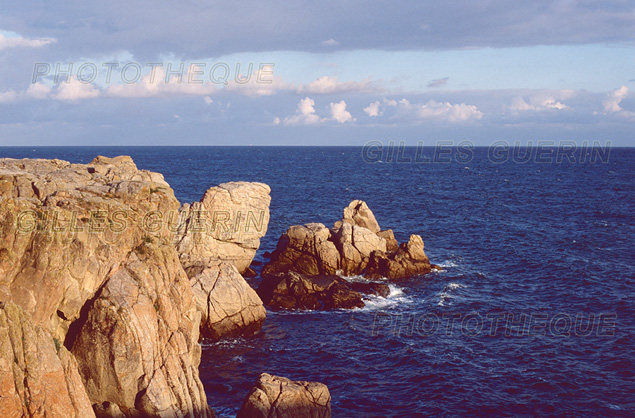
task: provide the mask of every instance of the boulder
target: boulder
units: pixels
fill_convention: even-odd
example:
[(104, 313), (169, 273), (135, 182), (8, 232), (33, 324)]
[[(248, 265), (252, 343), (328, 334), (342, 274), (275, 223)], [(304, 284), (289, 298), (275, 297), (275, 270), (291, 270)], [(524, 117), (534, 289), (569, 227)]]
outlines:
[(411, 235), (409, 241), (400, 245), (397, 251), (393, 254), (388, 255), (381, 251), (374, 251), (371, 256), (365, 276), (372, 279), (377, 278), (400, 279), (422, 274), (429, 273), (432, 269), (431, 265), (428, 258), (424, 252), (424, 243), (420, 236), (416, 235)]
[(293, 381), (286, 378), (263, 373), (259, 377), (255, 385), (246, 397), (236, 418), (267, 418), (271, 417), (282, 418), (331, 418), (330, 394), (327, 386), (318, 382)]
[(343, 219), (335, 224), (335, 228), (339, 228), (343, 223), (347, 223), (367, 229), (374, 233), (378, 233), (380, 229), (379, 225), (376, 220), (374, 215), (365, 202), (360, 200), (353, 200), (343, 211)]
[(258, 331), (266, 316), (266, 312), (262, 302), (256, 293), (239, 273), (234, 265), (226, 262), (219, 261), (213, 266), (197, 271), (190, 269), (187, 273), (191, 275), (190, 281), (198, 309), (202, 314), (201, 331), (204, 336), (215, 339), (253, 333)]
[(270, 188), (266, 184), (253, 182), (228, 182), (207, 190), (199, 202), (182, 205), (179, 214), (179, 219), (174, 241), (184, 267), (213, 265), (219, 261), (225, 261), (234, 264), (241, 274), (248, 268), (260, 244), (260, 240), (266, 233), (269, 220)]
[(258, 293), (267, 306), (274, 308), (283, 309), (316, 310), (345, 309), (360, 308), (365, 306), (360, 293), (352, 290), (350, 285), (346, 280), (334, 275), (313, 275), (309, 276), (290, 271), (291, 272), (265, 276), (258, 288)]

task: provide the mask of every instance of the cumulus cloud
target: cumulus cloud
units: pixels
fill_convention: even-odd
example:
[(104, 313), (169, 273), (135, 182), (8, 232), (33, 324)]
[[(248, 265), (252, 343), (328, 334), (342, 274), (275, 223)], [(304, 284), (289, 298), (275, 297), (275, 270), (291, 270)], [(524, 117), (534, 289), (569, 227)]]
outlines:
[(616, 89), (609, 93), (603, 103), (605, 113), (613, 113), (620, 112), (623, 110), (620, 104), (621, 102), (628, 94), (629, 89), (625, 86), (621, 86), (620, 88)]
[(25, 38), (20, 36), (6, 36), (0, 32), (0, 50), (7, 48), (34, 48), (41, 47), (47, 45), (56, 41), (56, 40), (52, 38), (30, 39)]
[(53, 89), (49, 86), (39, 82), (30, 85), (25, 94), (29, 97), (37, 99), (42, 99), (47, 98), (50, 94)]
[[(291, 116), (284, 119), (282, 123), (286, 125), (313, 125), (317, 124), (323, 120), (316, 114), (315, 107), (314, 109), (315, 104), (314, 100), (308, 97), (306, 97), (300, 101), (297, 106), (296, 115)], [(274, 119), (274, 124), (280, 124), (280, 118)]]
[(352, 116), (346, 109), (346, 104), (344, 100), (339, 101), (341, 102), (335, 103), (330, 103), (330, 106), (332, 118), (338, 122), (343, 123), (348, 122), (352, 122), (356, 120)]
[(323, 76), (307, 84), (299, 86), (296, 90), (296, 93), (301, 94), (331, 94), (354, 93), (370, 93), (380, 91), (379, 87), (369, 79), (363, 80), (359, 82), (352, 81), (340, 82), (337, 76)]
[(71, 77), (68, 82), (63, 82), (58, 85), (56, 92), (53, 96), (54, 99), (65, 101), (76, 101), (96, 97), (100, 95), (100, 92), (93, 84), (81, 82), (74, 77)]
[(18, 96), (18, 95), (15, 91), (11, 90), (3, 92), (0, 92), (0, 103), (5, 103), (14, 101)]
[(445, 77), (440, 79), (431, 80), (427, 85), (428, 88), (437, 88), (446, 86), (449, 80), (449, 77)]
[(567, 109), (567, 106), (552, 96), (534, 96), (528, 99), (518, 96), (512, 99), (511, 105), (509, 108), (513, 111), (517, 112), (524, 111), (534, 111), (557, 110)]
[(346, 108), (347, 106), (346, 102), (342, 100), (337, 103), (333, 102), (329, 104), (330, 112), (330, 118), (322, 117), (317, 114), (315, 108), (315, 101), (307, 96), (298, 103), (296, 111), (296, 114), (282, 119), (275, 117), (272, 124), (277, 125), (281, 124), (286, 125), (317, 125), (317, 124), (329, 121), (335, 121), (340, 123), (353, 122), (356, 120)]
[(431, 100), (423, 105), (417, 105), (418, 108), (416, 112), (417, 116), (422, 119), (433, 119), (442, 120), (450, 122), (463, 122), (471, 120), (480, 119), (483, 117), (483, 113), (478, 110), (476, 106), (463, 103), (459, 104), (452, 104), (448, 102), (441, 103)]
[(363, 109), (365, 113), (366, 113), (371, 117), (375, 117), (379, 116), (383, 114), (384, 113), (379, 110), (380, 102), (378, 101), (372, 103), (370, 103), (369, 106)]

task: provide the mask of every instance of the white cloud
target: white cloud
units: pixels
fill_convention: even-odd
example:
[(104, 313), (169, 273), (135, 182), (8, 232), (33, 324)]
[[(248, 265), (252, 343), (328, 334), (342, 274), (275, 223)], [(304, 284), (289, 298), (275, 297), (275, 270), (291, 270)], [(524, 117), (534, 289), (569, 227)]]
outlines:
[(210, 96), (206, 96), (204, 97), (204, 101), (207, 105), (211, 105), (213, 102), (213, 101)]
[(30, 85), (25, 94), (29, 97), (37, 99), (43, 99), (47, 98), (50, 94), (52, 89), (51, 87), (42, 83), (37, 82)]
[(18, 95), (15, 91), (11, 90), (4, 92), (0, 92), (0, 103), (13, 102), (16, 98), (17, 100)]
[(481, 119), (484, 115), (476, 106), (463, 103), (457, 104), (452, 104), (448, 102), (438, 102), (434, 100), (430, 100), (424, 104), (411, 103), (408, 99), (404, 98), (399, 100), (388, 99), (384, 98), (382, 102), (376, 101), (363, 110), (371, 116), (379, 117), (383, 115), (384, 111), (389, 112), (387, 116), (392, 119), (415, 120), (413, 121), (430, 120), (444, 121), (454, 123)]
[(623, 110), (620, 104), (621, 102), (628, 94), (629, 89), (625, 86), (621, 86), (620, 88), (616, 89), (609, 93), (608, 93), (607, 97), (603, 102), (604, 109), (605, 113), (613, 113), (620, 112)]
[(100, 91), (93, 85), (89, 83), (84, 83), (79, 81), (75, 78), (71, 77), (68, 82), (64, 82), (60, 83), (55, 94), (53, 96), (54, 99), (65, 101), (74, 101), (96, 97), (100, 95)]
[(299, 86), (296, 90), (296, 93), (301, 94), (338, 94), (355, 92), (353, 93), (370, 93), (380, 91), (379, 87), (369, 79), (358, 82), (352, 81), (340, 82), (337, 76), (322, 76), (308, 84)]
[(339, 42), (332, 38), (331, 38), (327, 40), (322, 42), (322, 45), (327, 46), (338, 46), (339, 44)]
[(296, 115), (285, 118), (282, 123), (286, 125), (313, 125), (317, 124), (323, 120), (316, 114), (315, 107), (314, 109), (315, 104), (314, 100), (309, 98), (310, 97), (306, 97), (300, 101), (297, 106)]
[(29, 39), (19, 36), (6, 36), (0, 32), (0, 50), (7, 48), (18, 48), (41, 47), (54, 42), (57, 40), (51, 38), (33, 39)]
[(331, 114), (333, 119), (341, 123), (352, 122), (356, 120), (352, 116), (346, 109), (346, 104), (344, 100), (339, 101), (341, 102), (335, 103), (330, 103)]
[(480, 119), (483, 117), (483, 113), (478, 110), (476, 106), (463, 103), (459, 104), (451, 104), (448, 102), (441, 103), (431, 100), (423, 105), (417, 105), (418, 108), (416, 112), (418, 117), (424, 119), (431, 119), (444, 120), (450, 122), (463, 122), (475, 119)]
[(561, 100), (573, 97), (576, 93), (571, 90), (561, 90), (553, 93), (543, 92), (536, 93), (527, 98), (521, 96), (517, 96), (513, 98), (509, 107), (513, 112), (530, 111), (536, 111), (559, 110), (566, 109), (569, 107), (560, 101)]
[(379, 110), (380, 102), (378, 101), (372, 103), (370, 103), (369, 106), (363, 109), (370, 117), (375, 117), (379, 116), (383, 114), (384, 113)]
[(274, 75), (274, 68), (270, 65), (266, 65), (251, 74), (241, 74), (236, 77), (228, 80), (227, 85), (225, 85), (224, 90), (230, 92), (235, 92), (242, 95), (254, 97), (257, 96), (269, 96), (274, 94), (279, 90), (289, 90), (295, 88), (280, 77)]
[(171, 94), (185, 94), (209, 96), (217, 90), (216, 86), (212, 84), (198, 83), (193, 82), (190, 80), (199, 80), (201, 76), (196, 73), (201, 70), (193, 64), (188, 70), (187, 74), (180, 79), (176, 76), (168, 77), (166, 83), (166, 70), (161, 67), (156, 67), (151, 71), (141, 77), (140, 81), (124, 84), (114, 84), (109, 86), (106, 91), (107, 95), (119, 97), (150, 97)]

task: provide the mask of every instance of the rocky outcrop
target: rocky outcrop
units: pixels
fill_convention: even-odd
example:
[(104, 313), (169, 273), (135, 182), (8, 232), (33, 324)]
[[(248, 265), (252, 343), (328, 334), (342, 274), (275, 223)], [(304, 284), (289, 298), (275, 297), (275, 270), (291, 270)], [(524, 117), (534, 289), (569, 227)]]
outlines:
[(234, 264), (240, 273), (245, 272), (253, 259), (260, 243), (260, 239), (266, 234), (269, 220), (270, 188), (266, 184), (250, 182), (230, 182), (208, 189), (200, 201), (190, 204), (184, 204), (180, 210), (179, 226), (175, 236), (175, 244), (184, 268), (212, 265), (218, 261), (226, 261)]
[(283, 377), (278, 377), (263, 373), (259, 377), (255, 385), (246, 397), (236, 418), (267, 418), (271, 417), (282, 418), (331, 418), (330, 394), (326, 385), (316, 382), (293, 381)]
[(221, 261), (207, 268), (191, 268), (186, 272), (191, 276), (190, 280), (198, 310), (202, 313), (202, 323), (201, 330), (204, 335), (213, 339), (244, 334), (250, 334), (259, 330), (266, 316), (266, 312), (263, 303), (256, 293), (243, 278), (233, 264)]
[(50, 332), (34, 324), (30, 315), (12, 302), (4, 303), (0, 304), (0, 416), (5, 417), (53, 417), (88, 418), (95, 417), (90, 401), (78, 372), (75, 360), (58, 339), (52, 336)]
[[(4, 388), (10, 381), (17, 389), (8, 399), (20, 398), (27, 401), (5, 406), (2, 416), (29, 416), (31, 406), (45, 405), (40, 410), (62, 408), (66, 412), (49, 416), (93, 416), (85, 408), (92, 403), (100, 414), (157, 417), (208, 417), (214, 415), (207, 405), (197, 369), (200, 359), (198, 340), (200, 317), (189, 282), (172, 243), (179, 205), (171, 189), (160, 174), (138, 170), (130, 157), (98, 157), (88, 164), (73, 164), (58, 160), (0, 160), (0, 301), (13, 302), (22, 309), (32, 325), (27, 326), (30, 341), (15, 339), (17, 325), (7, 327), (15, 359), (12, 374), (2, 373), (3, 391), (0, 402), (5, 402)], [(49, 393), (49, 378), (56, 391)], [(21, 350), (26, 360), (20, 364)]]
[(431, 271), (432, 267), (427, 257), (424, 252), (424, 243), (420, 236), (416, 235), (411, 235), (409, 241), (400, 245), (394, 254), (388, 255), (381, 251), (374, 251), (371, 256), (366, 273), (366, 277), (371, 278), (380, 278), (384, 277), (394, 279), (404, 278)]
[(365, 306), (360, 293), (352, 289), (348, 281), (337, 276), (331, 275), (317, 275), (307, 276), (292, 271), (287, 273), (265, 276), (258, 289), (258, 293), (266, 304), (272, 308), (304, 310), (320, 310), (360, 308)]
[(366, 274), (367, 277), (397, 279), (430, 272), (431, 268), (429, 261), (423, 250), (423, 240), (418, 236), (412, 235), (409, 242), (400, 247), (391, 230), (381, 230), (373, 214), (364, 202), (355, 199), (344, 211), (343, 219), (335, 223), (334, 227), (330, 229), (319, 223), (292, 226), (281, 236), (268, 264), (263, 268), (263, 275), (271, 275), (293, 271), (307, 275), (324, 275), (341, 274), (347, 276)]

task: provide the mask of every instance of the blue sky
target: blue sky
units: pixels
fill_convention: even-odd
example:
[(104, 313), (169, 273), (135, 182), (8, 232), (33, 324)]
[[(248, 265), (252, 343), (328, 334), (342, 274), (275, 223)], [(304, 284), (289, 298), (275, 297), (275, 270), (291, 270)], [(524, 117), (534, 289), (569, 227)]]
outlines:
[(0, 145), (360, 145), (372, 141), (433, 144), (437, 141), (471, 141), (477, 145), (488, 145), (496, 141), (610, 141), (615, 146), (635, 146), (635, 3), (625, 0), (592, 1), (588, 0), (535, 1), (528, 4), (502, 0), (372, 2), (350, 1), (220, 2), (211, 0), (111, 2), (68, 1), (58, 5), (48, 1), (0, 2)]

